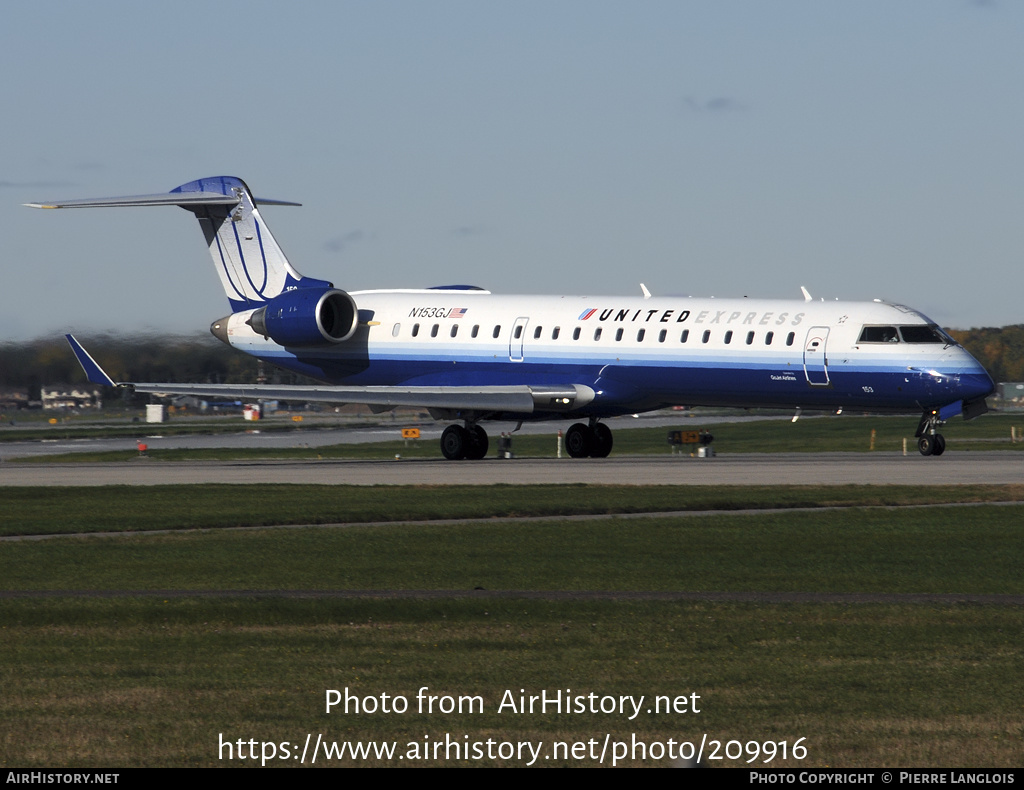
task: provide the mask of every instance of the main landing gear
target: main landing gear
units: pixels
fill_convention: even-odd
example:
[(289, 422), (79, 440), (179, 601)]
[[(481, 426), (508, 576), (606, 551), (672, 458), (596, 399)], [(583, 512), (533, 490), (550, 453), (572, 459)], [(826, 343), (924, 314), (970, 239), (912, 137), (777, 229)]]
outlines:
[(574, 458), (590, 457), (599, 458), (607, 457), (612, 449), (613, 443), (612, 433), (606, 425), (592, 421), (590, 425), (579, 423), (573, 424), (566, 432), (564, 437), (566, 449), (569, 455)]
[(450, 460), (460, 460), (464, 459), (477, 460), (481, 459), (486, 455), (489, 444), (488, 437), (483, 428), (475, 424), (467, 424), (467, 426), (451, 425), (444, 430), (441, 437), (441, 449), (444, 456)]
[[(486, 455), (489, 444), (488, 437), (483, 428), (474, 423), (468, 423), (464, 426), (456, 424), (450, 425), (443, 431), (440, 442), (443, 456), (449, 460), (480, 460)], [(566, 432), (564, 438), (568, 454), (574, 458), (592, 457), (603, 458), (608, 456), (613, 446), (612, 431), (605, 425), (592, 420), (590, 425), (579, 423), (573, 424)]]
[(936, 412), (930, 412), (923, 416), (916, 433), (918, 449), (923, 456), (941, 456), (946, 448), (946, 441), (942, 435), (936, 432), (936, 428), (945, 422), (939, 418)]

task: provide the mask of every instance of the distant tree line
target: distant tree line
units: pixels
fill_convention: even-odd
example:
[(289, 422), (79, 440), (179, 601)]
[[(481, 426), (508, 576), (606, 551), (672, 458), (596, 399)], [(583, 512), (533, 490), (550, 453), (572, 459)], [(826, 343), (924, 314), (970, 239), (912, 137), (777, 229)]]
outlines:
[[(131, 337), (104, 333), (79, 339), (113, 379), (122, 381), (220, 383), (255, 383), (259, 375), (259, 363), (254, 358), (229, 348), (210, 335), (180, 336), (150, 335)], [(21, 342), (0, 344), (0, 388), (27, 388), (30, 399), (38, 399), (42, 385), (83, 383), (87, 380), (63, 337), (50, 337)], [(995, 328), (950, 330), (950, 334), (981, 362), (996, 381), (1024, 381), (1024, 324)], [(268, 383), (290, 384), (309, 380), (266, 364), (264, 374)]]
[(986, 369), (996, 382), (1024, 382), (1024, 324), (1020, 324), (996, 328), (974, 328), (967, 330), (950, 330), (950, 334), (968, 350)]
[[(228, 347), (210, 335), (182, 336), (148, 335), (137, 337), (104, 334), (78, 338), (89, 352), (114, 380), (150, 382), (235, 383), (255, 383), (259, 375), (259, 361)], [(84, 383), (87, 379), (63, 336), (0, 345), (0, 388), (26, 388), (30, 399), (38, 399), (43, 385)], [(295, 383), (306, 379), (266, 364), (264, 371), (268, 383)]]

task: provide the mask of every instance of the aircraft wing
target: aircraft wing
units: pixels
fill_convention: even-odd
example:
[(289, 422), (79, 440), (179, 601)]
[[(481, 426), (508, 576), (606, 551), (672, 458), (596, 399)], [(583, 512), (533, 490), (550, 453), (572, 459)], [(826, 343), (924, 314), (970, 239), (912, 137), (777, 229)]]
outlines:
[(456, 386), (353, 386), (309, 385), (210, 384), (144, 383), (114, 382), (70, 333), (66, 338), (91, 382), (109, 387), (124, 386), (143, 393), (231, 398), (246, 400), (298, 400), (340, 404), (365, 404), (377, 411), (398, 407), (415, 407), (440, 410), (530, 414), (541, 411), (568, 412), (590, 403), (597, 394), (590, 387), (578, 384), (561, 387), (520, 385), (476, 387)]

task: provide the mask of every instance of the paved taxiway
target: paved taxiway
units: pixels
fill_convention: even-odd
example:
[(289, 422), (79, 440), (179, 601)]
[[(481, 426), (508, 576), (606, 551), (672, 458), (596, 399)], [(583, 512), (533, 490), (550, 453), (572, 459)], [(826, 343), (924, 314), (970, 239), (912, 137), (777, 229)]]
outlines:
[(683, 456), (624, 456), (601, 459), (522, 459), (449, 462), (442, 459), (414, 459), (371, 461), (346, 460), (294, 461), (220, 461), (177, 463), (142, 458), (122, 463), (76, 464), (0, 464), (0, 486), (75, 485), (87, 486), (210, 483), (253, 484), (288, 483), (368, 485), (456, 485), (571, 483), (653, 485), (838, 485), (842, 484), (885, 485), (1024, 484), (1024, 455), (1012, 452), (951, 452), (940, 458), (888, 453), (770, 454), (728, 454), (705, 460)]

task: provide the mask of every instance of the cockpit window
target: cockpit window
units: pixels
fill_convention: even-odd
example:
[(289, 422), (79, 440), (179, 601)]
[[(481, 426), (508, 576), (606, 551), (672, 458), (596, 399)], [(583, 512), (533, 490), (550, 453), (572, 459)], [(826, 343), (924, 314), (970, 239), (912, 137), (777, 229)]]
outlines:
[(950, 342), (936, 325), (911, 325), (909, 326), (899, 326), (900, 333), (904, 341), (908, 343), (941, 343), (945, 344)]
[(858, 342), (866, 343), (899, 342), (899, 338), (895, 326), (864, 326)]

